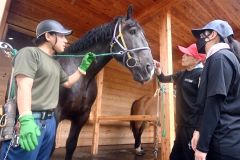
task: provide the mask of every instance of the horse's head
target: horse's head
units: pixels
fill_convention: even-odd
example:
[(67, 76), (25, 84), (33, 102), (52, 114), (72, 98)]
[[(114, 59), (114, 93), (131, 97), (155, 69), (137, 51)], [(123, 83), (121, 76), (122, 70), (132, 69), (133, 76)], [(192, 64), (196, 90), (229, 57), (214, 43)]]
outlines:
[(154, 68), (152, 55), (147, 41), (144, 35), (144, 33), (142, 29), (138, 23), (132, 18), (132, 8), (131, 5), (128, 9), (127, 14), (126, 16), (118, 19), (115, 25), (115, 26), (111, 47), (112, 52), (120, 53), (118, 54), (114, 54), (114, 58), (125, 66), (130, 70), (133, 75), (134, 80), (138, 81), (142, 83), (143, 83), (150, 80), (151, 79), (154, 72)]

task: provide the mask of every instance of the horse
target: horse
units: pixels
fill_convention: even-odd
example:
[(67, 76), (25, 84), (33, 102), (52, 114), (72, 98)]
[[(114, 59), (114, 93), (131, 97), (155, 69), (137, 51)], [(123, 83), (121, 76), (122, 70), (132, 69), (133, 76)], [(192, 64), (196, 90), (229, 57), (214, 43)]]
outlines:
[[(83, 126), (87, 121), (93, 104), (97, 95), (97, 91), (96, 76), (99, 71), (113, 58), (129, 70), (132, 75), (134, 80), (143, 84), (151, 80), (154, 72), (154, 67), (152, 55), (147, 41), (144, 34), (144, 31), (136, 20), (132, 18), (133, 9), (130, 5), (125, 16), (121, 16), (114, 18), (112, 22), (107, 23), (95, 28), (88, 32), (82, 37), (66, 48), (65, 53), (69, 53), (78, 55), (82, 55), (87, 52), (91, 52), (95, 53), (97, 58), (88, 70), (86, 75), (84, 76), (75, 84), (70, 89), (60, 88), (59, 103), (56, 109), (56, 115), (57, 123), (65, 119), (71, 120), (71, 125), (69, 135), (66, 142), (66, 151), (65, 160), (71, 160), (75, 149), (76, 149), (78, 137)], [(67, 58), (61, 57), (57, 59), (66, 73), (70, 74), (74, 72), (81, 61), (81, 58), (71, 57)], [(106, 56), (101, 56), (100, 53), (112, 53)]]
[[(156, 115), (157, 111), (157, 104), (158, 100), (157, 96), (147, 95), (145, 95), (136, 100), (132, 103), (130, 115)], [(136, 155), (140, 155), (140, 156), (144, 154), (144, 151), (141, 145), (141, 138), (142, 134), (148, 123), (149, 122), (143, 121), (130, 121), (130, 127), (132, 131), (135, 141), (134, 148), (135, 146), (135, 151)]]

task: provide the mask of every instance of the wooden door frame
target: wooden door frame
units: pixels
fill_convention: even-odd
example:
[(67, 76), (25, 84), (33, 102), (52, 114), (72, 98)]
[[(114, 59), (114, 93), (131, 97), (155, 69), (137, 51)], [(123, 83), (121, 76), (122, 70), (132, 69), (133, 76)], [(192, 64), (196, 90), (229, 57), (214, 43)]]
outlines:
[(6, 28), (7, 24), (6, 26), (7, 18), (11, 2), (11, 0), (1, 0), (0, 11), (0, 25), (1, 23), (0, 28), (0, 40), (2, 40), (6, 35)]

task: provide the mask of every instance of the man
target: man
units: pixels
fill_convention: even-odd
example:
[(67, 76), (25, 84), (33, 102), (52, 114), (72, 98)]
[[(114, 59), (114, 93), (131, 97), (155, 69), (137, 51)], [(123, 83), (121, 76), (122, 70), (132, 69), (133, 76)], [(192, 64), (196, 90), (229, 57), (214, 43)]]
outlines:
[[(215, 20), (210, 22), (202, 28), (198, 29), (193, 29), (192, 32), (197, 40), (197, 46), (199, 51), (207, 54), (206, 61), (201, 77), (201, 82), (199, 88), (199, 92), (197, 104), (200, 108), (200, 114), (202, 114), (199, 140), (196, 146), (192, 146), (195, 150), (195, 160), (239, 160), (240, 154), (239, 150), (240, 146), (240, 94), (240, 67), (238, 59), (233, 51), (225, 41), (227, 39), (233, 35), (232, 27), (225, 21), (221, 20)], [(233, 41), (229, 43), (232, 45)]]
[[(54, 20), (44, 20), (37, 25), (36, 32), (36, 38), (35, 42), (38, 47), (26, 47), (20, 50), (14, 60), (14, 69), (15, 67), (14, 75), (16, 79), (17, 87), (17, 100), (19, 116), (18, 121), (20, 126), (19, 137), (20, 146), (15, 148), (11, 147), (9, 140), (3, 143), (1, 153), (1, 160), (5, 157), (9, 159), (24, 160), (34, 160), (38, 159), (45, 160), (49, 159), (55, 138), (56, 124), (55, 118), (53, 110), (57, 106), (60, 86), (70, 88), (74, 83), (78, 81), (81, 76), (85, 75), (87, 70), (96, 57), (92, 52), (85, 55), (77, 71), (69, 76), (65, 73), (58, 62), (52, 57), (58, 52), (63, 52), (68, 42), (65, 36), (70, 35), (72, 31), (64, 28), (60, 23)], [(10, 150), (8, 151), (9, 146)]]
[(201, 74), (203, 67), (202, 61), (205, 59), (205, 55), (198, 53), (195, 43), (186, 48), (179, 46), (179, 50), (183, 53), (182, 60), (182, 66), (186, 68), (186, 70), (178, 72), (172, 75), (165, 76), (161, 71), (160, 67), (160, 63), (155, 61), (156, 69), (156, 73), (160, 82), (175, 82), (176, 86), (176, 137), (172, 151), (170, 155), (170, 160), (194, 160), (194, 153), (189, 144), (191, 140), (193, 132), (197, 126), (197, 118), (196, 113), (197, 109), (194, 106), (198, 92), (199, 78)]

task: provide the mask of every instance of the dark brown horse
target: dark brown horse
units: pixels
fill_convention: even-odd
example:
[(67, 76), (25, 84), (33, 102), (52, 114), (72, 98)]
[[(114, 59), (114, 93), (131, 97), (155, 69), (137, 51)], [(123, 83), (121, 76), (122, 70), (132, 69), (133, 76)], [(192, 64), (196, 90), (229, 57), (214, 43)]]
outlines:
[[(146, 96), (141, 97), (133, 102), (131, 109), (131, 115), (157, 115), (157, 104), (158, 100), (157, 96), (150, 96), (144, 95)], [(144, 153), (144, 151), (141, 145), (141, 138), (142, 134), (148, 123), (147, 121), (130, 121), (130, 126), (132, 130), (135, 141), (135, 150), (137, 155), (143, 155)]]
[[(84, 36), (66, 49), (65, 53), (80, 55), (90, 51), (96, 53), (97, 57), (96, 61), (92, 64), (87, 72), (86, 76), (82, 77), (71, 89), (61, 88), (60, 91), (60, 98), (56, 113), (58, 122), (67, 119), (71, 121), (71, 126), (66, 145), (66, 155), (65, 159), (70, 160), (72, 157), (77, 144), (78, 137), (83, 126), (87, 121), (93, 104), (97, 95), (97, 87), (95, 78), (98, 72), (113, 58), (115, 59), (129, 70), (133, 76), (134, 80), (143, 83), (149, 81), (152, 77), (154, 70), (152, 55), (148, 44), (145, 38), (143, 30), (140, 26), (132, 17), (132, 8), (129, 6), (126, 16), (116, 18), (111, 22), (91, 30)], [(72, 58), (59, 58), (58, 60), (65, 71), (69, 74), (73, 73), (77, 68), (82, 58), (70, 57)], [(100, 53), (111, 53), (111, 55), (105, 56), (99, 56)]]

